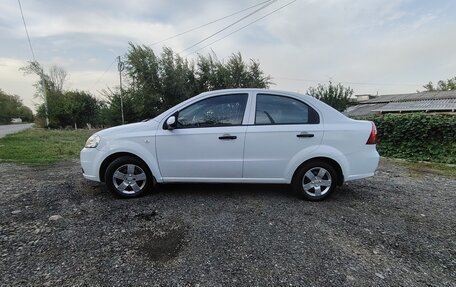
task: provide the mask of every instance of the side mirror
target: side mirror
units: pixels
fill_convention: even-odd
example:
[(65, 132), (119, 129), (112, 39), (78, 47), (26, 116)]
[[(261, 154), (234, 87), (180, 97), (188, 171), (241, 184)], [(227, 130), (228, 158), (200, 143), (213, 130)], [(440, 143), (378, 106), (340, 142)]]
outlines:
[(171, 130), (175, 129), (177, 126), (177, 122), (176, 115), (171, 115), (166, 121), (164, 125), (164, 129)]

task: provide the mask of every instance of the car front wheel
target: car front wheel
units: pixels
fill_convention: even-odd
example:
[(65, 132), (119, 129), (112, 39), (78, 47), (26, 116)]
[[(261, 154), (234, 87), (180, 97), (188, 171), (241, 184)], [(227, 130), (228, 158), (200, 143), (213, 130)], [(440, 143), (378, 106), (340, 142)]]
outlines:
[(105, 181), (107, 186), (110, 191), (119, 196), (127, 198), (136, 197), (143, 195), (147, 191), (151, 189), (153, 185), (153, 177), (147, 165), (140, 160), (134, 157), (125, 156), (115, 159), (108, 167), (105, 174)]
[(314, 161), (305, 164), (298, 169), (292, 183), (294, 190), (301, 195), (304, 199), (312, 201), (320, 201), (330, 196), (335, 189), (337, 178), (337, 173), (331, 165), (323, 161)]

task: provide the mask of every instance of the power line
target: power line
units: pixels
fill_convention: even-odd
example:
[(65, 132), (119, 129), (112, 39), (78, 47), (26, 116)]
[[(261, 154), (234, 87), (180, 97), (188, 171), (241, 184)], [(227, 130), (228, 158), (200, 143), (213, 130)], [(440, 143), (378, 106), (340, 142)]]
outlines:
[(28, 41), (29, 47), (31, 51), (33, 59), (36, 63), (36, 60), (34, 52), (29, 35), (27, 27), (24, 16), (22, 8), (20, 1), (21, 0), (18, 0), (19, 7), (20, 9), (21, 15), (25, 30)]
[(164, 42), (177, 37), (188, 33), (199, 29), (209, 25), (225, 19), (246, 11), (263, 4), (271, 1), (272, 0), (267, 0), (254, 5), (243, 9), (223, 17), (217, 19), (199, 26), (174, 35), (159, 41), (150, 44), (150, 46), (153, 46)]
[(114, 63), (117, 59), (118, 58), (114, 58), (113, 60), (105, 71), (100, 75), (95, 83), (91, 86), (90, 90), (94, 88), (100, 81), (104, 76), (111, 68)]
[(268, 2), (264, 5), (250, 13), (245, 16), (244, 16), (227, 26), (206, 37), (205, 38), (190, 46), (179, 52), (180, 53), (181, 53), (190, 49), (194, 47), (220, 33), (233, 26), (238, 23), (254, 14), (263, 9), (269, 6), (273, 3), (277, 1), (278, 0), (275, 0)]
[[(41, 76), (40, 74), (41, 79), (41, 83), (43, 91), (44, 102), (45, 110), (45, 119), (47, 128), (49, 128), (48, 106), (47, 99), (47, 94), (45, 82), (44, 77), (44, 72), (42, 68), (41, 69)], [(18, 2), (25, 30), (29, 46), (32, 54), (33, 60), (36, 64), (37, 63), (34, 51), (31, 42), (27, 27), (20, 0), (18, 0)]]
[(298, 0), (294, 0), (282, 6), (251, 22), (246, 25), (243, 26), (220, 38), (214, 41), (209, 44), (197, 49), (198, 50), (193, 51), (193, 52), (186, 55), (185, 56), (195, 53), (199, 51), (212, 45), (217, 42), (222, 40), (239, 31), (259, 21), (276, 12), (297, 1)]

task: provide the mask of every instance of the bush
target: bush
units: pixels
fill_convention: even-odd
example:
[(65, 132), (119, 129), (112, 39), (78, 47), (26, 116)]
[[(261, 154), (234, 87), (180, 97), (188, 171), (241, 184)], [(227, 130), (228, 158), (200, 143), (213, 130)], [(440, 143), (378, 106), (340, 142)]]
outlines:
[(379, 152), (382, 156), (399, 158), (422, 161), (429, 161), (456, 164), (456, 115), (444, 114), (407, 113), (409, 114), (388, 114), (381, 116), (362, 118), (375, 122), (378, 130), (379, 142), (377, 147)]

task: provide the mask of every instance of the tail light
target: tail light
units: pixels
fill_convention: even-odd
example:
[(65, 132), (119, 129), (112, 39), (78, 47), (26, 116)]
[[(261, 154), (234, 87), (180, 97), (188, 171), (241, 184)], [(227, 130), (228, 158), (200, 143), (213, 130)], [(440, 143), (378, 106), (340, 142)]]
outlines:
[(367, 141), (366, 144), (376, 144), (377, 142), (377, 129), (374, 122), (371, 122), (372, 124), (371, 132)]

